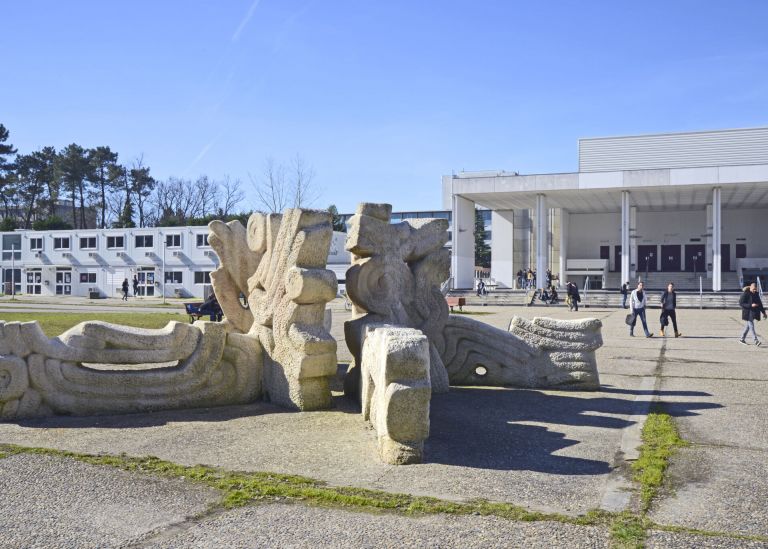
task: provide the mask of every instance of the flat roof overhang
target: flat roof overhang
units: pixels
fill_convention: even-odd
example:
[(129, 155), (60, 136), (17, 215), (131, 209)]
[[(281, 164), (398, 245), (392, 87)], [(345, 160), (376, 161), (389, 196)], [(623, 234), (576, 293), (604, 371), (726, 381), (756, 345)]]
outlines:
[(450, 209), (452, 194), (464, 197), (483, 207), (495, 210), (502, 210), (535, 208), (537, 194), (546, 194), (548, 208), (564, 208), (573, 213), (617, 212), (621, 210), (621, 191), (630, 191), (630, 204), (643, 210), (662, 211), (705, 209), (712, 199), (712, 188), (721, 187), (721, 201), (723, 209), (759, 208), (768, 206), (768, 165), (747, 165), (704, 168), (691, 168), (515, 176), (510, 174), (473, 176), (469, 174), (456, 176), (446, 176), (443, 180), (445, 206)]

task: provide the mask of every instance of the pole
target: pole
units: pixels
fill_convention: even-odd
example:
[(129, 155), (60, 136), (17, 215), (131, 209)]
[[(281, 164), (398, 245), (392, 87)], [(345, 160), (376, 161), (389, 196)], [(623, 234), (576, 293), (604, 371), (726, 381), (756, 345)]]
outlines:
[(164, 304), (166, 303), (165, 280), (165, 272), (166, 266), (165, 268), (166, 254), (166, 247), (167, 243), (165, 239), (163, 239), (162, 266), (162, 303)]
[(11, 300), (15, 300), (15, 251), (16, 247), (14, 243), (12, 246), (12, 295)]
[(700, 309), (703, 309), (703, 281), (701, 276), (699, 277), (700, 281)]

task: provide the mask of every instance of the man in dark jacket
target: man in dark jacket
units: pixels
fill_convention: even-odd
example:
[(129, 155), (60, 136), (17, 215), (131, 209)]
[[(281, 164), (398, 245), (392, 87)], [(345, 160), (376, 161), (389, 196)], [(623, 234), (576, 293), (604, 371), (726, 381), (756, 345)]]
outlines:
[(660, 320), (661, 327), (660, 332), (662, 336), (665, 336), (664, 327), (669, 324), (669, 319), (672, 320), (675, 337), (680, 337), (682, 334), (678, 332), (678, 329), (676, 321), (676, 294), (673, 283), (669, 283), (666, 290), (661, 297), (661, 308), (662, 310)]
[(627, 300), (629, 292), (628, 288), (629, 286), (629, 282), (625, 282), (622, 286), (621, 288), (622, 302), (622, 308), (625, 309), (627, 308)]
[(755, 329), (754, 321), (759, 321), (761, 313), (764, 319), (768, 317), (757, 290), (756, 282), (752, 284), (746, 288), (740, 299), (739, 304), (742, 310), (742, 319), (746, 322), (743, 333), (739, 341), (743, 344), (747, 344), (745, 340), (750, 330), (756, 346), (762, 345), (757, 336)]
[(569, 281), (567, 284), (567, 294), (569, 298), (569, 309), (574, 310), (578, 312), (578, 304), (580, 301), (580, 297), (577, 285)]

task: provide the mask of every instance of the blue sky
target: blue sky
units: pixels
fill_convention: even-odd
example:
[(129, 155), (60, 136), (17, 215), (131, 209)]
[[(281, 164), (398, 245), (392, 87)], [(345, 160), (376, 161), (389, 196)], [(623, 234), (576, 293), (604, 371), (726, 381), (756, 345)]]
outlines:
[(768, 2), (762, 1), (531, 1), (463, 2), (236, 0), (226, 1), (26, 1), (1, 4), (3, 69), (0, 79), (0, 120), (21, 152), (76, 142), (87, 147), (110, 145), (126, 162), (141, 154), (157, 178), (231, 175), (248, 185), (248, 173), (258, 176), (268, 156), (284, 162), (298, 152), (315, 168), (320, 208), (335, 202), (341, 211), (352, 211), (358, 201), (390, 201), (396, 210), (439, 208), (441, 175), (461, 170), (502, 169), (531, 173), (576, 171), (578, 137), (768, 125)]

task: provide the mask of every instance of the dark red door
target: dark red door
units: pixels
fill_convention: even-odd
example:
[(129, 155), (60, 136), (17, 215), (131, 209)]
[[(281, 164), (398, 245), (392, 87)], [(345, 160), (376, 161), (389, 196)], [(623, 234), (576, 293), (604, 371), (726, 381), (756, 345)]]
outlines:
[(653, 272), (657, 271), (657, 245), (638, 245), (638, 265), (637, 272)]
[(695, 272), (700, 274), (705, 273), (705, 245), (689, 245), (685, 245), (685, 255), (684, 257), (685, 271), (691, 272)]
[(661, 270), (664, 272), (678, 272), (682, 270), (681, 257), (681, 245), (661, 245)]

